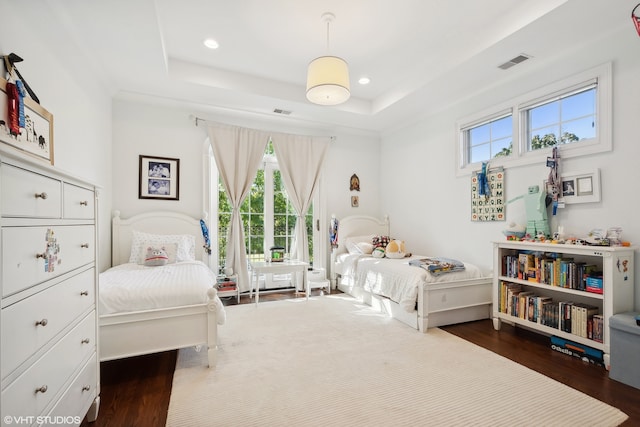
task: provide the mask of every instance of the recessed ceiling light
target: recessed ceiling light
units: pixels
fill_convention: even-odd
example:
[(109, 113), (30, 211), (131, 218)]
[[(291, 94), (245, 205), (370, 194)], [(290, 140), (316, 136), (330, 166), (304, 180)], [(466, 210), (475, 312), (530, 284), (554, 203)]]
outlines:
[(370, 78), (366, 77), (361, 77), (358, 81), (359, 84), (364, 85), (369, 84), (370, 82)]
[(218, 42), (216, 40), (208, 38), (209, 39), (205, 39), (204, 42), (203, 42), (206, 47), (212, 49), (217, 49), (219, 46)]

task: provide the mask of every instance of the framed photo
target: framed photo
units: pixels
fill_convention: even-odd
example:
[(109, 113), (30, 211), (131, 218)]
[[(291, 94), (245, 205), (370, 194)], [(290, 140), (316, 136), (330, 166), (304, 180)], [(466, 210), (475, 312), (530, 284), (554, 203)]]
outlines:
[(0, 77), (0, 141), (28, 154), (44, 160), (53, 165), (54, 161), (53, 134), (53, 115), (46, 110), (40, 105), (27, 96), (24, 99), (24, 126), (20, 127), (18, 133), (11, 132), (8, 110), (7, 81)]
[(359, 207), (359, 197), (357, 196), (351, 196), (351, 206), (354, 207)]
[(179, 167), (180, 163), (179, 159), (141, 155), (139, 157), (139, 199), (154, 199), (179, 200)]
[[(561, 186), (561, 193), (559, 201), (568, 204), (599, 202), (601, 198), (600, 191), (600, 173), (598, 168), (591, 172), (573, 173), (563, 173), (560, 178)], [(545, 180), (545, 185), (547, 184)]]

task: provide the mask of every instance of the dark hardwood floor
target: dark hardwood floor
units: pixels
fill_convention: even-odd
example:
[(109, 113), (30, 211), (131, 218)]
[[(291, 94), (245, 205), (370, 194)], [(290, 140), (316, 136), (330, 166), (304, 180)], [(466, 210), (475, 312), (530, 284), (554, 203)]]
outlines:
[[(640, 426), (640, 390), (610, 379), (607, 371), (603, 368), (557, 352), (550, 348), (548, 337), (520, 328), (515, 328), (504, 324), (500, 331), (495, 331), (490, 319), (442, 327), (447, 331), (541, 373), (618, 408), (630, 417), (622, 426)], [(161, 353), (101, 363), (101, 404), (97, 421), (92, 423), (83, 420), (82, 427), (161, 427), (165, 425), (177, 352), (171, 351)], [(265, 302), (293, 297), (291, 292), (265, 294), (261, 292), (260, 301)], [(236, 298), (225, 298), (225, 305), (237, 305)], [(241, 296), (241, 304), (250, 303), (248, 296)], [(315, 289), (311, 295), (319, 295), (321, 291)]]

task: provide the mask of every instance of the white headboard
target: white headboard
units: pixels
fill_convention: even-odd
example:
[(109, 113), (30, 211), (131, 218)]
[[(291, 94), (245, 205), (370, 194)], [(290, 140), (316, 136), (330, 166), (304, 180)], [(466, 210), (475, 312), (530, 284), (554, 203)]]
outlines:
[(196, 259), (208, 263), (208, 255), (203, 249), (204, 241), (199, 220), (180, 213), (165, 211), (146, 213), (133, 216), (127, 219), (121, 219), (119, 211), (114, 211), (114, 215), (112, 219), (112, 265), (117, 265), (125, 263), (129, 261), (132, 236), (132, 230), (156, 234), (189, 234), (194, 236), (196, 241), (195, 250)]
[(349, 216), (339, 219), (338, 230), (338, 246), (336, 253), (346, 252), (344, 245), (346, 238), (353, 236), (359, 236), (371, 234), (376, 235), (384, 235), (388, 236), (390, 232), (388, 215), (381, 219), (375, 217), (355, 215), (357, 216)]

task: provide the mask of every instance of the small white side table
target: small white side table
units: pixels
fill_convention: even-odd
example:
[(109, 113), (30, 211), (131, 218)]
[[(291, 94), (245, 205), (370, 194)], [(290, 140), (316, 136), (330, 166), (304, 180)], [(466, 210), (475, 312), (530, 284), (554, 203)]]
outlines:
[[(310, 289), (307, 285), (307, 269), (309, 264), (303, 261), (289, 260), (290, 261), (274, 262), (250, 262), (252, 276), (251, 285), (251, 289), (252, 291), (255, 283), (255, 303), (258, 304), (259, 300), (259, 274), (284, 274), (291, 273), (302, 272), (303, 274), (302, 284), (306, 292), (306, 298), (309, 299), (310, 293)], [(297, 282), (296, 284), (296, 290), (298, 289)]]
[(237, 275), (232, 275), (228, 277), (228, 278), (235, 283), (236, 287), (235, 290), (231, 290), (223, 291), (219, 290), (219, 285), (225, 282), (218, 282), (218, 280), (216, 280), (216, 287), (218, 290), (217, 294), (219, 298), (231, 296), (236, 296), (238, 305), (240, 301), (240, 291), (237, 280)]

